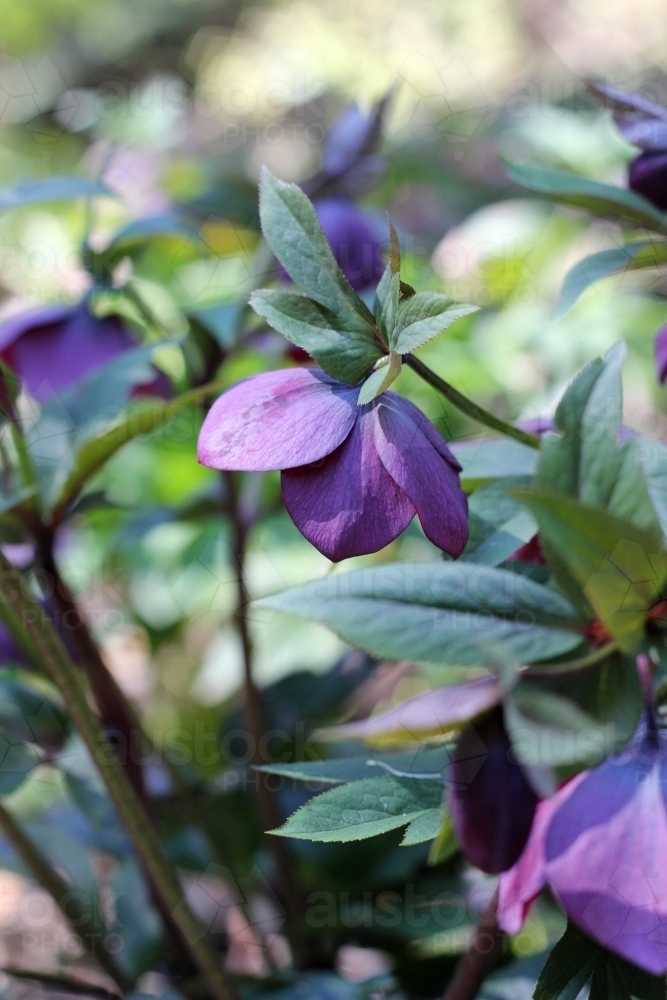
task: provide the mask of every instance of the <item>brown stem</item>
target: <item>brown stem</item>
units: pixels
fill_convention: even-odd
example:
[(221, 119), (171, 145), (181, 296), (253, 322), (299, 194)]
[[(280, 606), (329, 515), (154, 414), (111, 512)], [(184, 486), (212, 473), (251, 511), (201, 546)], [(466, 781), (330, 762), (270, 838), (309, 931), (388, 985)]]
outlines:
[(468, 952), (459, 960), (452, 977), (443, 995), (442, 1000), (474, 1000), (484, 981), (495, 965), (502, 943), (502, 932), (497, 924), (498, 894), (497, 889), (482, 915)]
[(104, 928), (98, 925), (76, 893), (58, 873), (24, 831), (11, 813), (0, 802), (0, 827), (3, 833), (35, 880), (51, 895), (62, 914), (87, 951), (95, 958), (101, 967), (117, 985), (123, 995), (131, 990), (133, 981), (120, 967), (105, 945), (103, 939)]
[[(249, 598), (245, 576), (245, 563), (248, 529), (248, 525), (240, 505), (236, 479), (232, 472), (223, 472), (223, 500), (225, 512), (229, 518), (232, 538), (231, 552), (236, 584), (236, 604), (234, 612), (234, 621), (241, 641), (243, 657), (245, 704), (249, 732), (253, 745), (253, 766), (259, 766), (267, 762), (261, 757), (263, 737), (268, 727), (261, 693), (255, 682), (253, 671), (253, 646), (248, 625), (247, 609)], [(266, 842), (276, 864), (287, 915), (287, 923), (293, 951), (297, 942), (294, 933), (301, 911), (291, 856), (285, 843), (279, 838), (269, 837)], [(256, 772), (258, 779), (258, 804), (263, 832), (280, 827), (282, 820), (276, 801), (261, 772)]]

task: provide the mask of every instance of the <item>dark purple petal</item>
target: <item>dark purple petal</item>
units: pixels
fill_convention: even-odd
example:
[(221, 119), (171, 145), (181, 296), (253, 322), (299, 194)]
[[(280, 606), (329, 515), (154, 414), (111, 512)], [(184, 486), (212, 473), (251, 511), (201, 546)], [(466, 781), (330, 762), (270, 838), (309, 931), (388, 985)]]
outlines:
[(414, 406), (393, 393), (385, 393), (378, 399), (373, 411), (376, 445), (382, 462), (389, 473), (414, 504), (425, 534), (433, 543), (453, 557), (460, 555), (468, 541), (467, 499), (460, 486), (457, 461), (425, 416)]
[(368, 145), (377, 127), (375, 115), (364, 112), (357, 104), (353, 103), (344, 109), (332, 125), (325, 140), (323, 151), (323, 165), (325, 172), (331, 176), (342, 174), (352, 166)]
[(359, 407), (357, 419), (353, 429), (343, 444), (320, 463), (284, 471), (282, 477), (283, 496), (288, 512), (303, 535), (323, 554), (334, 561), (376, 551), (387, 545), (405, 529), (414, 516), (415, 507), (387, 472), (377, 453), (373, 429), (374, 420), (372, 407)]
[(654, 342), (654, 348), (657, 378), (662, 385), (667, 378), (667, 324), (659, 329), (655, 335)]
[[(0, 331), (0, 355), (17, 374), (31, 395), (42, 402), (67, 389), (84, 377), (93, 373), (124, 352), (138, 346), (119, 316), (98, 317), (91, 315), (84, 304), (76, 307), (55, 306), (25, 313), (7, 322)], [(169, 390), (164, 380), (156, 382), (155, 387), (161, 395)]]
[(518, 860), (529, 838), (538, 801), (521, 768), (514, 759), (510, 742), (504, 727), (502, 709), (497, 708), (477, 722), (464, 728), (455, 747), (453, 763), (446, 775), (451, 812), (458, 841), (469, 862), (489, 874), (497, 874), (511, 868)]
[(569, 916), (583, 931), (606, 947), (651, 973), (658, 975), (667, 972), (667, 810), (665, 799), (667, 772), (663, 748), (649, 752), (640, 741), (623, 755), (608, 760), (589, 774), (554, 814), (546, 839), (545, 852), (547, 877)]
[(475, 678), (467, 682), (438, 688), (409, 700), (384, 713), (335, 727), (331, 732), (333, 737), (367, 740), (378, 738), (409, 738), (423, 739), (448, 732), (499, 703), (502, 695), (497, 679), (492, 676)]
[(645, 151), (635, 158), (629, 166), (628, 183), (629, 188), (636, 193), (641, 195), (663, 211), (667, 210), (667, 151), (654, 152), (650, 151)]
[(218, 469), (249, 471), (263, 471), (288, 469), (321, 460), (338, 448), (349, 434), (357, 418), (356, 397), (359, 389), (336, 382), (317, 369), (301, 369), (281, 370), (254, 376), (232, 387), (216, 400), (205, 420), (198, 440), (198, 459), (201, 464)]

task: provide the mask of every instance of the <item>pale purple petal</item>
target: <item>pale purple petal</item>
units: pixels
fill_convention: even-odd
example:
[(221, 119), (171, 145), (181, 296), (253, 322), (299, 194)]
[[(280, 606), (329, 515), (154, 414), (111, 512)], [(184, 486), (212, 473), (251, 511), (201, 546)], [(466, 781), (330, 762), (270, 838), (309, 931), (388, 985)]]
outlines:
[(652, 763), (641, 760), (641, 744), (636, 745), (622, 757), (610, 759), (586, 777), (553, 817), (546, 840), (545, 852), (547, 877), (569, 916), (583, 931), (606, 947), (651, 973), (658, 975), (667, 972), (667, 813), (664, 796), (667, 767), (657, 759)]
[(334, 561), (376, 551), (387, 545), (407, 527), (415, 513), (414, 506), (386, 470), (377, 453), (373, 430), (373, 411), (370, 406), (357, 409), (357, 419), (353, 430), (342, 445), (321, 463), (284, 471), (282, 477), (283, 496), (288, 512), (303, 535), (323, 554)]
[(392, 393), (386, 393), (378, 399), (373, 411), (376, 445), (385, 468), (414, 504), (425, 534), (433, 543), (453, 557), (460, 555), (468, 540), (467, 499), (460, 486), (457, 463), (444, 442), (420, 411), (402, 398)]
[(331, 733), (339, 738), (369, 740), (376, 738), (410, 738), (423, 739), (445, 733), (498, 704), (503, 696), (496, 678), (492, 676), (478, 677), (464, 683), (438, 688), (404, 702), (386, 712), (336, 727)]
[(501, 929), (510, 934), (518, 934), (524, 923), (532, 902), (546, 884), (545, 858), (544, 854), (546, 837), (553, 815), (560, 806), (572, 793), (585, 775), (581, 774), (571, 781), (554, 795), (538, 804), (529, 838), (521, 856), (514, 866), (500, 875), (498, 886), (498, 922)]
[(660, 327), (655, 336), (654, 346), (656, 369), (659, 383), (663, 384), (667, 378), (667, 325)]
[(251, 377), (229, 389), (216, 400), (205, 420), (198, 440), (198, 459), (201, 464), (217, 469), (247, 471), (264, 471), (290, 469), (323, 459), (341, 445), (351, 431), (357, 417), (356, 397), (359, 389), (336, 382), (317, 369), (295, 368), (271, 372)]

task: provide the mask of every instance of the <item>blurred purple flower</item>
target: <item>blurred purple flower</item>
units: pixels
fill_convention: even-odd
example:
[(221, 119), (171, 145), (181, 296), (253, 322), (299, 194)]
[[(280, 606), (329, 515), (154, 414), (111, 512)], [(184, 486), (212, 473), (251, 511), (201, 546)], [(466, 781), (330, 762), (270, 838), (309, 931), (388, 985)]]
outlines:
[(369, 404), (357, 407), (358, 387), (338, 382), (316, 368), (279, 370), (249, 378), (227, 391), (214, 403), (201, 430), (197, 453), (201, 464), (220, 470), (260, 471), (281, 470), (283, 495), (288, 513), (303, 535), (323, 554), (334, 561), (379, 550), (397, 537), (417, 513), (427, 538), (454, 558), (462, 553), (468, 537), (467, 502), (459, 483), (460, 466), (437, 431), (411, 402), (388, 391)]
[(628, 185), (631, 190), (645, 198), (663, 211), (667, 210), (667, 150), (656, 152), (647, 150), (642, 152), (630, 163), (628, 173)]
[(520, 858), (530, 834), (538, 799), (513, 755), (510, 741), (504, 726), (502, 708), (497, 708), (475, 722), (464, 727), (455, 748), (452, 765), (446, 775), (451, 813), (458, 841), (464, 854), (472, 864), (489, 874), (496, 874), (511, 868)]
[(663, 385), (667, 377), (667, 325), (664, 325), (656, 332), (654, 340), (654, 351), (655, 355), (656, 371), (659, 382)]
[[(383, 242), (379, 228), (374, 218), (349, 201), (331, 198), (316, 202), (314, 206), (320, 223), (338, 264), (349, 282), (355, 290), (360, 291), (376, 284), (382, 276), (384, 270), (383, 251)], [(288, 280), (287, 274), (281, 266), (279, 272), (283, 279)]]
[[(92, 315), (83, 302), (74, 307), (63, 305), (49, 306), (21, 314), (6, 321), (0, 329), (0, 357), (13, 369), (32, 396), (42, 402), (65, 390), (86, 376), (100, 369), (116, 357), (137, 345), (121, 318), (113, 315), (101, 318)], [(168, 379), (156, 369), (154, 379), (135, 388), (135, 395), (151, 394), (167, 396), (171, 393)]]

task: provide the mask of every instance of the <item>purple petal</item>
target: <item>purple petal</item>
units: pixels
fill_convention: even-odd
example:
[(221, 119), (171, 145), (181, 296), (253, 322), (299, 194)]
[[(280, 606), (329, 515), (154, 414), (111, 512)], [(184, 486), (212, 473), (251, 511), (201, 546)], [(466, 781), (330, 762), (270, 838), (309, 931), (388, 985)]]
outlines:
[(336, 382), (317, 369), (303, 369), (280, 370), (251, 377), (235, 385), (216, 400), (205, 420), (198, 440), (198, 459), (201, 464), (217, 469), (247, 471), (284, 470), (318, 461), (331, 454), (348, 437), (357, 417), (356, 397), (359, 389)]
[(355, 426), (343, 444), (322, 463), (284, 471), (282, 477), (283, 498), (288, 512), (303, 535), (323, 554), (334, 561), (376, 551), (386, 546), (404, 530), (413, 518), (416, 508), (387, 472), (377, 453), (374, 437), (372, 408), (358, 407)]
[(628, 185), (631, 190), (641, 195), (661, 210), (667, 210), (667, 151), (657, 152), (645, 151), (635, 158), (629, 166)]
[(611, 758), (588, 775), (555, 814), (548, 832), (545, 849), (547, 878), (560, 899), (568, 915), (582, 930), (606, 947), (651, 973), (658, 975), (667, 972), (667, 811), (664, 795), (667, 767), (657, 759), (652, 763), (642, 759), (642, 744), (637, 744), (620, 758)]
[(498, 704), (502, 696), (496, 677), (488, 676), (455, 685), (441, 687), (411, 699), (384, 713), (336, 727), (331, 732), (332, 737), (368, 740), (375, 738), (424, 738), (445, 733)]
[(528, 840), (521, 856), (514, 866), (500, 875), (498, 886), (498, 922), (501, 929), (510, 934), (518, 934), (523, 925), (532, 902), (546, 884), (545, 853), (545, 841), (551, 820), (557, 809), (572, 793), (585, 775), (583, 774), (576, 777), (551, 797), (538, 804)]
[(384, 264), (382, 248), (383, 241), (375, 220), (352, 203), (339, 199), (327, 199), (314, 204), (317, 216), (342, 272), (355, 290), (359, 291), (378, 282), (382, 276), (384, 269)]
[(391, 393), (386, 393), (379, 398), (373, 411), (376, 445), (385, 468), (414, 504), (425, 534), (433, 543), (453, 557), (460, 555), (468, 541), (467, 499), (460, 486), (458, 474), (459, 466), (447, 446), (421, 412), (401, 397)]
[(4, 326), (0, 335), (0, 347), (3, 358), (18, 375), (30, 393), (40, 402), (44, 402), (100, 368), (136, 344), (119, 317), (111, 316), (101, 318), (91, 315), (84, 305), (73, 307), (52, 307), (19, 316)]
[(457, 743), (453, 764), (446, 776), (451, 811), (457, 838), (466, 857), (477, 867), (489, 874), (497, 874), (510, 868), (517, 862), (529, 838), (538, 800), (519, 765), (514, 760), (509, 739), (504, 727), (502, 709), (497, 708), (474, 724), (464, 727)]
[(654, 348), (657, 376), (660, 384), (663, 384), (667, 378), (667, 324), (659, 329), (655, 335), (654, 344)]

